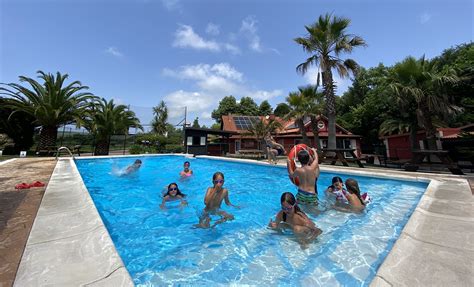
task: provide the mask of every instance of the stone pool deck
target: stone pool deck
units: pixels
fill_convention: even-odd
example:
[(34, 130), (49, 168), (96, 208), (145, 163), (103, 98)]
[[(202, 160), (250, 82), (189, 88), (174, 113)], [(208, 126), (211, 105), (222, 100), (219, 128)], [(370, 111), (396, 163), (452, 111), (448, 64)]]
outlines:
[[(76, 286), (80, 285), (101, 286), (133, 286), (133, 282), (116, 250), (88, 193), (73, 162), (69, 159), (61, 159), (57, 164), (47, 188), (27, 242), (15, 280), (14, 286)], [(370, 286), (474, 286), (473, 278), (474, 238), (474, 198), (468, 182), (465, 178), (457, 176), (401, 172), (376, 169), (360, 169), (326, 166), (320, 168), (325, 171), (371, 176), (394, 179), (430, 181), (428, 188), (391, 251), (378, 271)], [(0, 167), (1, 176), (19, 175), (8, 163)], [(0, 270), (3, 274), (4, 263), (0, 261)], [(253, 161), (232, 159), (232, 161), (257, 162)], [(0, 241), (0, 248), (5, 246), (4, 241)]]

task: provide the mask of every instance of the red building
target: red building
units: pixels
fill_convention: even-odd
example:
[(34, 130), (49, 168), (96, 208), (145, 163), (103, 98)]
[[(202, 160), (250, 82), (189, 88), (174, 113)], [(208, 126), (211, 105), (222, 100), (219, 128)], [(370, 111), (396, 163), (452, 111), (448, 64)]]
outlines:
[[(236, 133), (229, 138), (229, 153), (235, 153), (241, 150), (246, 150), (250, 149), (263, 150), (265, 149), (261, 141), (257, 142), (255, 136), (248, 135), (248, 128), (253, 125), (256, 121), (261, 121), (268, 122), (271, 118), (282, 124), (283, 129), (272, 135), (275, 140), (284, 146), (288, 153), (294, 145), (301, 143), (302, 139), (301, 133), (294, 120), (290, 120), (286, 121), (281, 118), (273, 116), (266, 117), (262, 116), (257, 117), (253, 116), (227, 115), (222, 117), (222, 122), (221, 127), (223, 131)], [(337, 148), (354, 148), (357, 156), (361, 156), (360, 147), (360, 136), (353, 134), (339, 125), (336, 125)], [(321, 147), (327, 147), (328, 132), (327, 129), (327, 117), (322, 117), (318, 119), (318, 124)], [(315, 146), (313, 136), (310, 125), (310, 118), (304, 120), (306, 132), (312, 146)]]
[[(410, 144), (410, 136), (409, 133), (390, 135), (381, 137), (384, 143), (386, 149), (387, 157), (391, 158), (406, 159), (412, 159), (412, 154)], [(437, 136), (437, 144), (439, 150), (443, 149), (444, 143), (452, 140), (458, 138), (463, 133), (473, 133), (474, 127), (474, 123), (469, 125), (457, 128), (438, 128), (436, 136)], [(426, 135), (424, 130), (418, 131), (416, 139), (417, 148), (422, 150), (426, 149), (426, 143), (425, 141)]]

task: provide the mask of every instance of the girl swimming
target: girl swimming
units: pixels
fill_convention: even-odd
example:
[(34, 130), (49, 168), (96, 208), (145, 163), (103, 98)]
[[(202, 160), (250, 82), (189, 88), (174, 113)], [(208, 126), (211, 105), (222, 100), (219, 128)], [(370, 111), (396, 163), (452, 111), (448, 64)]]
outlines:
[(160, 206), (161, 208), (165, 208), (165, 203), (168, 201), (181, 200), (181, 206), (187, 205), (187, 203), (185, 199), (184, 198), (186, 195), (182, 193), (179, 189), (177, 184), (176, 183), (172, 183), (168, 185), (167, 192), (163, 196), (162, 204)]
[(280, 201), (282, 209), (277, 213), (275, 222), (270, 218), (269, 227), (275, 229), (287, 228), (292, 229), (298, 240), (302, 244), (306, 244), (314, 240), (317, 236), (321, 234), (322, 232), (314, 223), (298, 206), (294, 195), (290, 192), (286, 192), (281, 195)]

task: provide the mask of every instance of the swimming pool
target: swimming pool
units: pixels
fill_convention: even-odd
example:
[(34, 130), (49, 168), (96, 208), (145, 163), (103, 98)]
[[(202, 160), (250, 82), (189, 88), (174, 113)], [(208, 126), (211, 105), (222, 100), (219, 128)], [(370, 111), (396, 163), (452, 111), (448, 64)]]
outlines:
[[(358, 180), (362, 190), (369, 191), (373, 201), (363, 214), (350, 214), (329, 209), (316, 216), (308, 214), (324, 232), (308, 249), (303, 250), (291, 235), (280, 235), (266, 228), (269, 220), (280, 208), (279, 198), (283, 191), (297, 191), (288, 179), (286, 169), (280, 167), (266, 166), (207, 159), (188, 159), (195, 173), (193, 177), (180, 181), (178, 174), (185, 159), (181, 156), (162, 156), (158, 157), (142, 157), (143, 165), (136, 175), (118, 178), (112, 171), (118, 168), (123, 168), (132, 163), (134, 158), (94, 159), (77, 160), (76, 165), (123, 260), (136, 285), (159, 285), (180, 284), (203, 285), (207, 284), (298, 285), (314, 286), (331, 284), (345, 286), (368, 285), (396, 240), (427, 186), (427, 183), (352, 176)], [(203, 199), (207, 187), (211, 185), (212, 174), (218, 170), (225, 174), (225, 187), (229, 189), (231, 202), (242, 207), (241, 209), (223, 208), (235, 216), (235, 220), (208, 230), (192, 228), (204, 206)], [(159, 207), (163, 187), (173, 181), (177, 182), (181, 190), (188, 195), (189, 206), (181, 210), (173, 203), (163, 212)], [(322, 173), (317, 185), (321, 192), (328, 185), (335, 174)], [(320, 192), (320, 197), (324, 202), (324, 195)]]

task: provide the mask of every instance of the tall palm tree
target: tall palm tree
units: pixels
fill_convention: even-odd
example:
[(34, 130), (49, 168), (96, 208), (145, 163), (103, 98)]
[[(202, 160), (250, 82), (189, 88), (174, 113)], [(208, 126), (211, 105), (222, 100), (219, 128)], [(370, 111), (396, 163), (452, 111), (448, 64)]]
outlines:
[(304, 125), (304, 120), (307, 116), (309, 108), (309, 101), (299, 92), (292, 92), (286, 99), (291, 109), (289, 113), (284, 117), (286, 120), (291, 119), (295, 119), (295, 122), (299, 129), (302, 136), (302, 143), (309, 145), (309, 141)]
[(321, 148), (319, 134), (318, 119), (321, 119), (321, 115), (323, 114), (324, 106), (324, 95), (317, 92), (317, 86), (309, 85), (305, 87), (299, 87), (298, 89), (300, 94), (304, 97), (307, 102), (307, 107), (306, 114), (310, 119), (310, 124), (312, 132), (313, 132), (314, 142), (318, 150), (322, 149)]
[(5, 100), (7, 106), (17, 111), (21, 111), (34, 117), (35, 119), (34, 124), (41, 126), (41, 130), (39, 142), (37, 149), (42, 149), (47, 146), (54, 146), (57, 138), (57, 130), (59, 126), (73, 123), (79, 121), (92, 102), (97, 98), (90, 93), (81, 91), (89, 88), (83, 85), (77, 80), (65, 86), (65, 81), (68, 77), (67, 73), (63, 75), (57, 72), (56, 77), (52, 74), (47, 74), (42, 71), (38, 71), (38, 78), (44, 80), (42, 84), (30, 78), (22, 76), (19, 77), (20, 82), (27, 82), (32, 88), (28, 88), (16, 83), (3, 84), (0, 88), (0, 94), (8, 96)]
[(163, 135), (166, 133), (167, 129), (168, 109), (164, 101), (162, 100), (157, 107), (153, 107), (153, 111), (154, 117), (151, 124), (152, 126), (152, 130), (153, 132), (158, 134)]
[(84, 121), (80, 122), (95, 138), (95, 148), (94, 155), (108, 155), (110, 143), (110, 139), (112, 135), (121, 134), (128, 134), (129, 128), (133, 127), (143, 129), (138, 118), (136, 117), (134, 112), (129, 110), (126, 105), (115, 105), (113, 100), (108, 101), (103, 98), (88, 112), (87, 118)]
[(328, 148), (336, 148), (336, 116), (334, 84), (332, 70), (336, 70), (341, 78), (348, 77), (350, 72), (356, 72), (359, 66), (354, 60), (350, 59), (342, 60), (339, 54), (352, 52), (353, 48), (360, 46), (366, 46), (365, 42), (361, 37), (349, 34), (346, 31), (350, 24), (350, 19), (338, 17), (327, 14), (320, 16), (314, 24), (305, 27), (308, 34), (306, 37), (299, 37), (293, 40), (303, 47), (304, 51), (312, 55), (307, 60), (296, 67), (297, 72), (305, 74), (311, 65), (317, 66), (320, 72), (317, 75), (317, 82), (318, 86), (321, 76), (325, 96), (328, 121)]
[(424, 128), (428, 145), (428, 149), (437, 149), (436, 142), (436, 128), (434, 124), (438, 119), (437, 117), (456, 112), (460, 109), (453, 104), (453, 102), (444, 90), (449, 85), (456, 84), (459, 80), (454, 70), (449, 68), (440, 69), (435, 65), (427, 60), (423, 57), (418, 60), (412, 57), (408, 57), (403, 61), (395, 65), (390, 76), (391, 84), (389, 85), (401, 107), (406, 106), (410, 103), (416, 106), (416, 117), (419, 126)]

